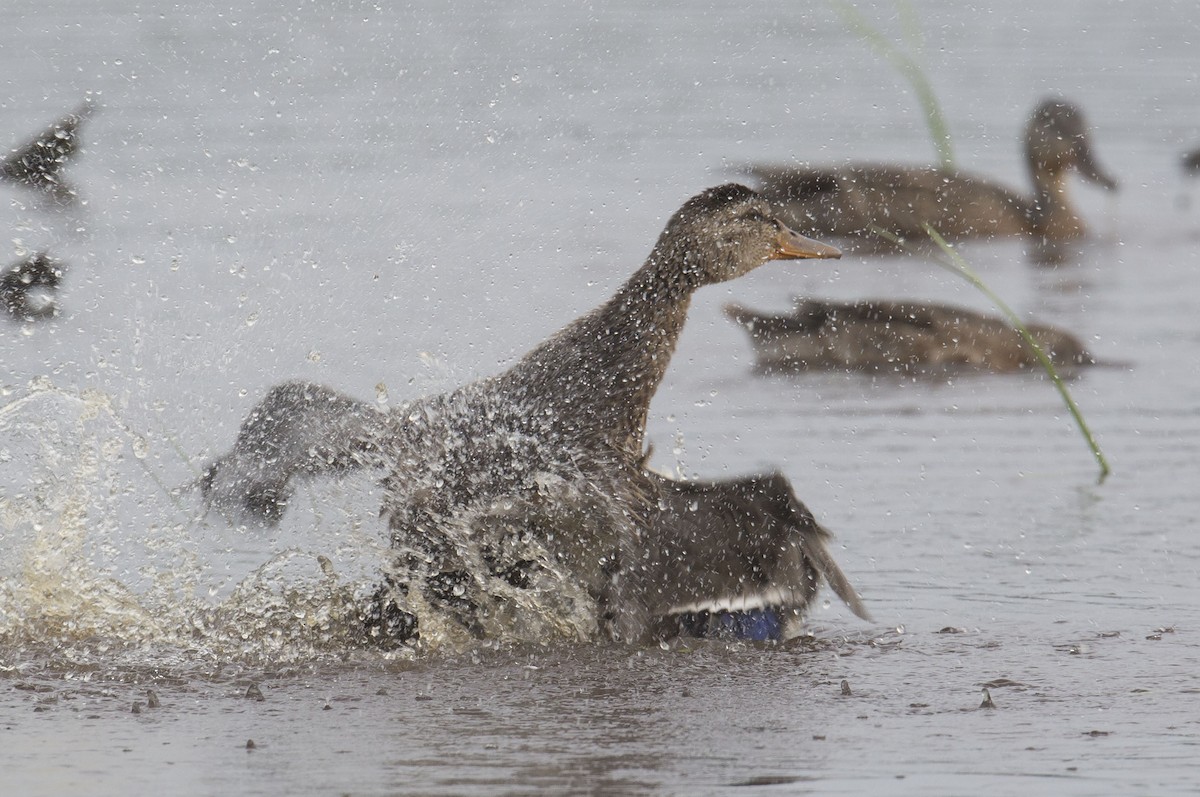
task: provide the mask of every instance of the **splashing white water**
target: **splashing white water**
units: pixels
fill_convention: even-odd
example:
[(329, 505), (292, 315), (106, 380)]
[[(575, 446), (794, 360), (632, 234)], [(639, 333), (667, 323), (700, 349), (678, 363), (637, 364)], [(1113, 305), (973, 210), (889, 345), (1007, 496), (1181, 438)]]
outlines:
[(363, 640), (357, 598), (372, 585), (369, 562), (379, 562), (383, 546), (374, 529), (362, 529), (334, 511), (321, 514), (322, 529), (304, 544), (279, 547), (290, 540), (281, 534), (269, 539), (254, 529), (233, 529), (206, 520), (200, 503), (186, 491), (168, 491), (150, 467), (147, 438), (132, 431), (108, 397), (95, 391), (67, 392), (42, 381), (0, 409), (0, 631), (0, 658), (9, 663), (47, 656), (61, 665), (148, 664), (162, 658), (210, 663), (232, 660), (265, 664), (338, 656)]
[[(11, 666), (74, 668), (168, 666), (185, 669), (237, 663), (261, 667), (353, 656), (409, 656), (412, 649), (382, 652), (368, 638), (362, 616), (386, 566), (397, 558), (375, 509), (381, 503), (374, 477), (365, 473), (303, 487), (278, 529), (239, 526), (209, 514), (191, 487), (170, 489), (155, 468), (157, 452), (170, 446), (134, 430), (108, 396), (96, 391), (72, 392), (40, 380), (0, 409), (0, 588), (0, 660)], [(591, 639), (596, 635), (596, 607), (585, 586), (534, 536), (513, 531), (495, 506), (461, 518), (464, 554), (481, 589), (492, 598), (483, 631), (488, 643)], [(480, 643), (441, 610), (424, 604), (415, 589), (400, 605), (420, 618), (422, 649), (457, 649)], [(519, 587), (489, 572), (482, 547), (504, 536), (509, 560), (538, 562), (527, 583)], [(579, 519), (563, 517), (563, 534)]]

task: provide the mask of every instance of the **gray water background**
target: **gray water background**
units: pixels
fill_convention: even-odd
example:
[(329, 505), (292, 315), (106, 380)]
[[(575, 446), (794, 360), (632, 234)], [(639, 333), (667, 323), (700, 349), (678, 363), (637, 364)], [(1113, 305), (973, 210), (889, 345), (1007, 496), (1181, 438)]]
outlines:
[[(933, 160), (925, 124), (906, 84), (823, 4), (619, 3), (577, 9), (550, 4), (168, 4), (9, 0), (0, 40), (0, 135), (11, 145), (92, 94), (101, 109), (85, 126), (86, 150), (68, 172), (85, 203), (57, 211), (16, 187), (0, 186), (3, 262), (44, 246), (69, 265), (59, 318), (45, 325), (0, 324), (1, 450), (0, 761), (11, 794), (1192, 794), (1200, 767), (1197, 455), (1200, 451), (1195, 309), (1200, 209), (1177, 161), (1200, 141), (1200, 14), (1191, 3), (918, 3), (926, 68), (945, 108), (961, 165), (1023, 187), (1018, 135), (1030, 107), (1057, 91), (1087, 110), (1099, 159), (1123, 184), (1117, 199), (1078, 184), (1074, 195), (1096, 234), (1074, 261), (1052, 270), (1029, 265), (1017, 241), (964, 246), (969, 262), (1019, 313), (1075, 330), (1110, 367), (1088, 371), (1070, 386), (1115, 468), (1104, 483), (1051, 385), (1035, 375), (916, 381), (839, 374), (756, 377), (747, 340), (719, 314), (725, 300), (782, 311), (794, 296), (935, 298), (987, 309), (977, 291), (925, 259), (850, 257), (835, 263), (770, 264), (747, 278), (701, 292), (649, 423), (659, 468), (710, 478), (778, 467), (837, 538), (836, 555), (877, 618), (866, 625), (835, 602), (817, 606), (810, 640), (790, 647), (700, 644), (669, 650), (608, 647), (479, 650), (413, 661), (362, 651), (340, 656), (316, 554), (327, 556), (346, 585), (368, 577), (383, 548), (371, 484), (352, 480), (306, 490), (281, 530), (271, 535), (203, 517), (193, 495), (168, 495), (231, 442), (242, 417), (269, 385), (297, 376), (394, 403), (493, 372), (608, 294), (639, 265), (666, 219), (690, 194), (732, 178), (744, 161)], [(857, 5), (898, 40), (903, 32), (892, 3)], [(185, 632), (204, 605), (219, 607), (210, 627)], [(133, 712), (153, 688), (163, 705)], [(986, 685), (997, 709), (978, 709)]]

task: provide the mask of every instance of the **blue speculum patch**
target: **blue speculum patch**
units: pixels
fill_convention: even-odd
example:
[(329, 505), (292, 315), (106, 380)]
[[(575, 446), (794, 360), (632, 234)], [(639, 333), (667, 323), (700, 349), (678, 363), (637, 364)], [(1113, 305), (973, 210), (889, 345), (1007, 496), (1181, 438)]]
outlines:
[(705, 638), (731, 638), (752, 641), (777, 641), (782, 638), (783, 626), (778, 609), (772, 608), (761, 608), (743, 611), (699, 612), (690, 612), (676, 615), (681, 635)]

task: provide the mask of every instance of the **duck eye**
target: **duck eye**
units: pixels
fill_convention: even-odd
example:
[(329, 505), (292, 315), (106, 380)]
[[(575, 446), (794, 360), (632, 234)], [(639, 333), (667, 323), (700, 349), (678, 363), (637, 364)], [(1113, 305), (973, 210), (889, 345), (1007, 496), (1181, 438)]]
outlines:
[(769, 222), (767, 218), (761, 211), (755, 210), (751, 210), (744, 214), (743, 218), (748, 221), (763, 223)]

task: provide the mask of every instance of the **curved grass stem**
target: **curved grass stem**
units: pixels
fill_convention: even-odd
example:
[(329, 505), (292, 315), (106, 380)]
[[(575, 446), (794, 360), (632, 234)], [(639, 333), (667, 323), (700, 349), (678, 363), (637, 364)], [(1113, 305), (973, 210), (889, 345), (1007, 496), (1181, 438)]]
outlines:
[[(942, 170), (954, 170), (954, 156), (950, 133), (932, 85), (916, 57), (898, 47), (886, 36), (869, 22), (851, 3), (844, 0), (835, 0), (834, 5), (848, 27), (859, 36), (881, 57), (890, 63), (911, 85), (921, 106)], [(915, 14), (908, 3), (898, 3), (909, 45), (920, 51), (920, 37)]]
[[(934, 259), (938, 264), (967, 280), (984, 294), (1001, 312), (1009, 323), (1020, 335), (1051, 379), (1080, 430), (1100, 469), (1098, 483), (1103, 483), (1112, 470), (1073, 397), (1048, 356), (1016, 313), (993, 291), (982, 281), (965, 260), (930, 224), (926, 223), (922, 226), (930, 238), (942, 252), (944, 259)], [(904, 240), (881, 228), (873, 227), (872, 231), (909, 252), (910, 248)]]

